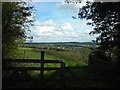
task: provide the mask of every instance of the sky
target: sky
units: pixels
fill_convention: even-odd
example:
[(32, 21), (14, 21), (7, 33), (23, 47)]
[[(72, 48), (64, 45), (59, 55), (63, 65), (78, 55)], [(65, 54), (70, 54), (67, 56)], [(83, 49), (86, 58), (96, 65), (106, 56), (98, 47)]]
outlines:
[[(36, 11), (35, 15), (36, 15), (34, 23), (34, 26), (31, 27), (31, 32), (27, 32), (28, 37), (29, 36), (33, 36), (33, 42), (89, 42), (96, 39), (96, 35), (93, 36), (89, 35), (89, 32), (93, 30), (93, 27), (86, 24), (89, 21), (78, 19), (73, 19), (72, 16), (74, 16), (79, 17), (77, 16), (80, 6), (81, 8), (84, 4), (85, 6), (85, 2), (84, 2), (77, 4), (68, 4), (61, 2), (39, 2), (36, 0), (35, 1), (37, 2), (32, 2), (32, 3), (35, 7)], [(33, 19), (33, 17), (29, 17), (28, 19)]]

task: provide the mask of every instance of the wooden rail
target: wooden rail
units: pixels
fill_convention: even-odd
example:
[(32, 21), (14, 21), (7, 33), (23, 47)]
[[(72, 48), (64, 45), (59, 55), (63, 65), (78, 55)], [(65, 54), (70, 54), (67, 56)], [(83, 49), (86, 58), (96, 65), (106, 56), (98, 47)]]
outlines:
[[(41, 60), (37, 59), (6, 59), (2, 60), (5, 61), (3, 63), (7, 62), (11, 63), (9, 62), (23, 63), (40, 63), (40, 66), (42, 67), (12, 67), (8, 66), (10, 67), (4, 67), (3, 65), (3, 70), (16, 70), (20, 71), (25, 70), (39, 70), (42, 72), (40, 74), (42, 75), (40, 75), (43, 86), (44, 86), (44, 71), (47, 70), (56, 70), (61, 69), (61, 83), (63, 84), (63, 88), (65, 86), (64, 83), (64, 73), (65, 63), (59, 60), (44, 60), (44, 51), (41, 51)], [(60, 66), (62, 67), (51, 67), (47, 68), (49, 67), (44, 67), (44, 63), (60, 63), (61, 65)]]
[[(37, 67), (5, 67), (7, 68), (3, 68), (3, 70), (21, 70), (19, 71), (24, 70), (43, 70), (43, 68)], [(50, 68), (44, 67), (44, 70), (57, 70), (61, 68), (59, 68), (55, 67), (57, 68), (53, 67)]]
[(79, 66), (75, 67), (77, 66), (69, 67), (65, 67), (65, 69), (77, 69), (75, 70), (80, 69), (117, 69), (117, 66), (113, 65), (89, 65), (87, 66)]
[[(65, 86), (65, 81), (64, 70), (70, 71), (68, 70), (72, 69), (76, 69), (74, 70), (79, 69), (116, 69), (118, 68), (114, 65), (109, 64), (111, 65), (93, 65), (83, 66), (75, 67), (77, 66), (73, 67), (65, 67), (65, 63), (59, 60), (44, 60), (44, 53), (45, 52), (41, 51), (41, 60), (37, 59), (6, 59), (2, 60), (5, 61), (2, 63), (6, 62), (10, 62), (21, 63), (40, 63), (40, 67), (4, 67), (3, 65), (3, 70), (19, 70), (17, 71), (21, 70), (19, 71), (26, 70), (38, 70), (39, 71), (40, 70), (41, 71), (40, 75), (41, 73), (40, 77), (42, 77), (40, 79), (42, 83), (42, 86), (44, 86), (45, 81), (46, 81), (44, 77), (44, 71), (47, 70), (59, 70), (60, 68), (61, 72), (61, 75), (60, 73), (61, 77), (61, 82), (64, 88)], [(44, 67), (45, 62), (46, 63), (59, 63), (60, 65), (60, 67)]]
[(40, 62), (49, 63), (62, 63), (62, 61), (58, 60), (44, 60), (44, 61), (37, 59), (4, 59), (5, 62), (11, 62), (24, 63), (31, 63), (29, 62), (34, 63), (42, 63)]

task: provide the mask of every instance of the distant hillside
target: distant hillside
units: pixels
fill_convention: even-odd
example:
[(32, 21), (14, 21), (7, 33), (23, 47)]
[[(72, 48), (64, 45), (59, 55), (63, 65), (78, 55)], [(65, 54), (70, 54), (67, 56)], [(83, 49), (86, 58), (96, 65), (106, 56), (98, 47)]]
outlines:
[(96, 43), (88, 42), (48, 42), (42, 43), (44, 42), (40, 43), (32, 42), (34, 43), (22, 43), (19, 45), (30, 44), (28, 45), (33, 45), (46, 44), (75, 44), (88, 45), (96, 45)]

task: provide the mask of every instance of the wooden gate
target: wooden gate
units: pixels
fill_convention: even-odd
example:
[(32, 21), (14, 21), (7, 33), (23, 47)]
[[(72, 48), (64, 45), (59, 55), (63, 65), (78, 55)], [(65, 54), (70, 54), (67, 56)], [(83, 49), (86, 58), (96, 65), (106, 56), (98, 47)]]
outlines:
[[(4, 59), (4, 63), (7, 62), (7, 63), (11, 62), (22, 63), (40, 63), (40, 66), (42, 67), (4, 67), (3, 65), (3, 70), (15, 70), (19, 71), (28, 70), (38, 70), (39, 72), (39, 69), (41, 73), (40, 74), (40, 78), (41, 76), (40, 80), (43, 88), (45, 83), (44, 75), (44, 71), (49, 70), (61, 70), (61, 82), (64, 88), (65, 84), (64, 83), (64, 75), (65, 63), (59, 60), (44, 60), (44, 51), (41, 51), (41, 60), (33, 59)], [(59, 63), (60, 65), (60, 67), (44, 67), (45, 62), (46, 63)], [(23, 81), (29, 80), (30, 82), (30, 79), (26, 79)], [(7, 80), (2, 80), (5, 81), (9, 81)]]
[[(42, 88), (44, 88), (44, 85), (46, 81), (44, 77), (44, 71), (49, 70), (60, 70), (60, 78), (61, 76), (60, 80), (61, 79), (60, 81), (62, 85), (62, 88), (66, 88), (67, 87), (68, 89), (69, 85), (68, 87), (65, 82), (67, 77), (65, 76), (65, 72), (68, 72), (70, 76), (71, 74), (72, 78), (69, 79), (73, 79), (77, 81), (79, 80), (71, 70), (79, 70), (83, 69), (88, 70), (86, 69), (92, 70), (96, 70), (96, 71), (104, 69), (103, 70), (107, 69), (106, 70), (112, 69), (111, 70), (115, 71), (117, 69), (116, 66), (112, 65), (95, 65), (87, 66), (83, 66), (75, 67), (77, 66), (73, 67), (65, 67), (65, 63), (63, 61), (57, 60), (45, 60), (44, 57), (44, 51), (41, 51), (41, 60), (31, 59), (7, 59), (3, 61), (7, 62), (11, 62), (22, 63), (38, 63), (42, 66), (40, 67), (4, 67), (3, 65), (3, 70), (15, 70), (19, 71), (26, 70), (37, 70), (41, 72), (40, 75), (41, 78), (40, 79)], [(59, 63), (60, 65), (60, 67), (44, 67), (45, 62), (46, 63)], [(26, 79), (25, 81), (27, 80), (31, 81), (30, 79)], [(114, 79), (115, 82), (120, 82), (118, 81), (120, 80), (115, 81)], [(107, 81), (109, 82), (112, 80)], [(3, 81), (5, 81), (4, 79)], [(120, 83), (117, 83), (119, 84), (120, 84)]]

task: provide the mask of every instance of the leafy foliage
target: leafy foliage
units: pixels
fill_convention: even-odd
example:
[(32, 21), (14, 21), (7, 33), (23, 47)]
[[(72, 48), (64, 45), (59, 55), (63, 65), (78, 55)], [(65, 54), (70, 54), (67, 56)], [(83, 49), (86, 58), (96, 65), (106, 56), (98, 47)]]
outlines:
[(115, 56), (116, 54), (118, 61), (120, 57), (119, 53), (120, 55), (120, 2), (87, 2), (86, 6), (83, 7), (79, 9), (78, 17), (81, 19), (92, 20), (92, 21), (87, 24), (90, 25), (94, 26), (94, 30), (90, 32), (91, 35), (98, 34), (99, 34), (99, 37), (96, 38), (95, 42), (99, 42), (100, 44), (100, 45), (99, 49), (104, 51), (104, 52), (108, 51), (107, 52), (111, 53)]
[(17, 47), (19, 43), (25, 40), (26, 36), (25, 34), (28, 29), (29, 31), (29, 27), (32, 23), (34, 21), (27, 18), (31, 16), (32, 16), (33, 10), (34, 7), (32, 5), (25, 2), (2, 2), (2, 52), (3, 58), (11, 58), (9, 57), (13, 54), (10, 52), (14, 52), (12, 51), (16, 50)]

